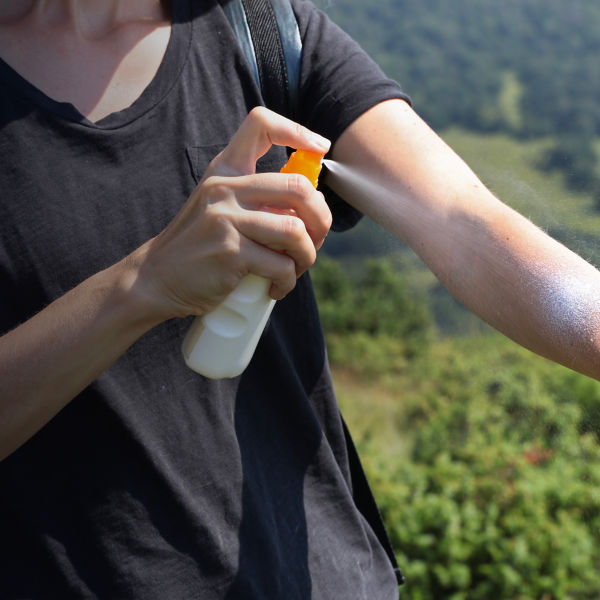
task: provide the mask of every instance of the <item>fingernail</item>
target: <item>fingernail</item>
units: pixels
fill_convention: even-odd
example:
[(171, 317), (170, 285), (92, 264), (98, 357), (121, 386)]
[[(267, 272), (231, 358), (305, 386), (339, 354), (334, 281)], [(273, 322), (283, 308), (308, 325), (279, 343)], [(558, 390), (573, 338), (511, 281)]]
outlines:
[(313, 132), (312, 131), (310, 136), (312, 144), (313, 143), (320, 148), (323, 152), (327, 152), (329, 150), (331, 143), (329, 140)]

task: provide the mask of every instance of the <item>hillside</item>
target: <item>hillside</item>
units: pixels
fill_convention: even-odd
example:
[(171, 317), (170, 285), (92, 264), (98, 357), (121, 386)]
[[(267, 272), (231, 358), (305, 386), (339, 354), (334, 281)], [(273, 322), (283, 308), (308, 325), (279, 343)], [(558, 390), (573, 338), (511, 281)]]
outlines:
[(423, 0), (416, 2), (389, 0), (367, 3), (360, 0), (316, 0), (331, 18), (354, 37), (392, 78), (396, 79), (410, 95), (417, 111), (437, 130), (457, 127), (480, 132), (503, 132), (524, 139), (544, 137), (549, 143), (538, 165), (550, 171), (562, 170), (571, 189), (587, 191), (600, 203), (600, 188), (596, 140), (600, 130), (600, 71), (596, 63), (600, 48), (600, 3), (584, 0), (502, 0)]
[[(330, 235), (312, 271), (341, 408), (352, 432), (407, 581), (399, 597), (409, 600), (597, 599), (600, 586), (600, 383), (528, 352), (479, 321), (450, 297), (413, 252), (365, 218), (352, 232)], [(599, 149), (600, 71), (593, 64), (598, 53), (600, 4), (580, 0), (564, 3), (553, 0), (423, 0), (413, 3), (389, 0), (366, 3), (355, 0), (320, 0), (332, 17), (354, 36), (411, 95), (418, 110), (500, 198), (594, 264), (600, 266), (600, 173), (595, 153)]]
[(600, 94), (600, 83), (596, 58), (600, 50), (600, 4), (586, 0), (502, 0), (422, 0), (416, 3), (397, 0), (380, 0), (376, 3), (367, 3), (360, 0), (316, 0), (331, 18), (352, 35), (375, 59), (390, 76), (400, 81), (424, 116), (437, 128), (458, 125), (470, 128), (500, 128), (536, 135), (590, 129), (590, 133), (600, 133), (600, 108), (596, 100)]

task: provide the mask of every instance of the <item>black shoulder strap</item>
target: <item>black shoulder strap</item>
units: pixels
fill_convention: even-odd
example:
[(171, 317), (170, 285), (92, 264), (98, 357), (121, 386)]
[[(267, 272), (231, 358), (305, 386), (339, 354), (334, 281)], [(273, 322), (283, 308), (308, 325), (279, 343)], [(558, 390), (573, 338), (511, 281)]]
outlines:
[[(298, 25), (289, 0), (220, 0), (223, 9), (230, 22), (256, 81), (260, 86), (266, 106), (275, 111), (293, 119), (297, 112), (302, 46)], [(342, 418), (353, 488), (353, 497), (357, 507), (370, 525), (386, 552), (392, 564), (399, 584), (404, 583), (404, 577), (397, 563), (394, 552), (378, 508), (368, 483), (357, 452), (345, 422)]]
[(297, 114), (297, 110), (302, 44), (295, 15), (288, 0), (220, 0), (223, 9), (230, 22), (253, 74), (262, 91), (266, 106), (279, 113), (292, 118)]
[[(265, 105), (271, 109), (298, 122), (299, 93), (302, 52), (302, 43), (296, 18), (289, 0), (218, 0), (232, 27), (255, 80), (261, 89)], [(361, 213), (346, 203), (325, 184), (320, 183), (319, 188), (325, 196), (334, 216), (332, 230), (343, 231), (355, 225), (362, 217)]]

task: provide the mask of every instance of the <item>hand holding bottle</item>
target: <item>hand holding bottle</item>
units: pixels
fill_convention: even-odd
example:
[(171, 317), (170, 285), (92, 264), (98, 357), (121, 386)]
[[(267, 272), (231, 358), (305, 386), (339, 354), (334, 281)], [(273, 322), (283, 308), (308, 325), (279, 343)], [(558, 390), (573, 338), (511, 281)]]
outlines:
[[(268, 293), (271, 283), (268, 279), (250, 273), (243, 278), (237, 286), (215, 310), (202, 317), (197, 317), (185, 338), (182, 349), (186, 364), (194, 370), (208, 377), (214, 378), (233, 377), (239, 375), (246, 367), (250, 361), (275, 303)], [(282, 173), (297, 173), (305, 176), (316, 189), (323, 154), (305, 150), (296, 150), (281, 170)]]
[(137, 284), (143, 287), (157, 322), (171, 318), (206, 314), (215, 308), (237, 285), (242, 277), (252, 272), (273, 282), (268, 292), (273, 299), (281, 299), (294, 288), (297, 277), (312, 265), (331, 223), (331, 214), (322, 196), (305, 177), (293, 174), (269, 173), (255, 174), (255, 162), (274, 144), (296, 147), (323, 153), (330, 147), (328, 141), (264, 107), (251, 111), (227, 146), (210, 164), (203, 178), (175, 218), (162, 232), (137, 251), (133, 260), (141, 265)]
[(274, 144), (299, 148), (323, 155), (329, 148), (328, 141), (266, 108), (252, 110), (228, 145), (210, 164), (202, 180), (181, 210), (163, 232), (140, 249), (143, 261), (141, 285), (146, 289), (157, 320), (190, 315), (202, 316), (214, 310), (237, 286), (250, 273), (270, 281), (267, 292), (270, 298), (281, 299), (295, 286), (296, 278), (312, 265), (331, 223), (331, 214), (323, 198), (306, 177), (292, 173), (255, 173), (256, 161)]

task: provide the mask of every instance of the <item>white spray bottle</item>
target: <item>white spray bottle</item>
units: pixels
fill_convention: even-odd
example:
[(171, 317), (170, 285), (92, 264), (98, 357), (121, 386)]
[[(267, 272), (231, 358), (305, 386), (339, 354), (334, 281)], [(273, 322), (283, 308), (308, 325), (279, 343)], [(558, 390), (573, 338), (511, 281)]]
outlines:
[[(236, 377), (244, 371), (252, 357), (275, 303), (268, 293), (271, 283), (268, 279), (249, 273), (217, 308), (202, 317), (197, 317), (187, 333), (182, 346), (182, 350), (185, 362), (193, 370), (207, 377), (215, 379)], [(302, 174), (308, 177), (316, 188), (321, 167), (323, 155), (311, 151), (297, 150), (291, 156), (280, 172)]]

